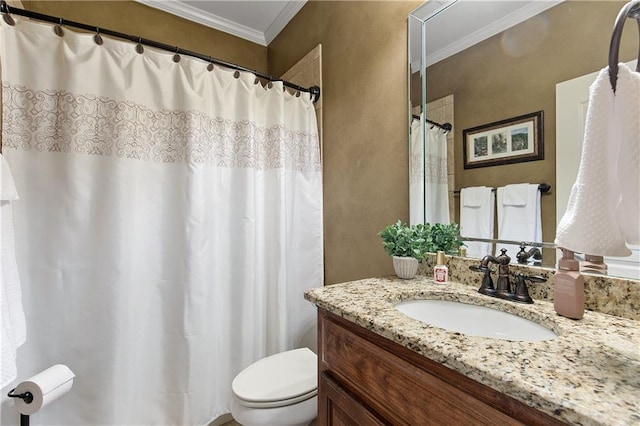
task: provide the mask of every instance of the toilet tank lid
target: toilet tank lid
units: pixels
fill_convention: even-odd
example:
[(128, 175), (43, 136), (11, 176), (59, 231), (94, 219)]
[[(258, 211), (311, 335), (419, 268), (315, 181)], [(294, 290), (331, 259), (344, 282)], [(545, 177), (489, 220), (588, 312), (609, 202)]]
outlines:
[(313, 391), (317, 388), (317, 355), (307, 348), (301, 348), (276, 354), (260, 360), (250, 365), (237, 375), (232, 383), (232, 389), (235, 396), (245, 401), (258, 402), (271, 402), (294, 398)]

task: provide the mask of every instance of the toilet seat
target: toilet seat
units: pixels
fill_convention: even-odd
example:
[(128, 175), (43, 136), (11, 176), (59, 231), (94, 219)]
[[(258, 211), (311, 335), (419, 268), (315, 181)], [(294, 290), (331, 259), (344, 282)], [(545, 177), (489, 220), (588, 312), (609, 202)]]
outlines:
[(254, 408), (273, 408), (291, 405), (314, 397), (317, 393), (317, 356), (307, 348), (302, 348), (276, 354), (260, 360), (249, 366), (236, 376), (232, 384), (233, 395), (237, 402), (244, 406)]

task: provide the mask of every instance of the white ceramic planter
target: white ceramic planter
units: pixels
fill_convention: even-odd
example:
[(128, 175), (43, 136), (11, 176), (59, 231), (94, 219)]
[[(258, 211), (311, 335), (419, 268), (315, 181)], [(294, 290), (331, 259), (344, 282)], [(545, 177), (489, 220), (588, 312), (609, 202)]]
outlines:
[(418, 259), (411, 257), (405, 257), (393, 256), (393, 263), (396, 274), (399, 278), (404, 279), (410, 279), (414, 278), (418, 268)]

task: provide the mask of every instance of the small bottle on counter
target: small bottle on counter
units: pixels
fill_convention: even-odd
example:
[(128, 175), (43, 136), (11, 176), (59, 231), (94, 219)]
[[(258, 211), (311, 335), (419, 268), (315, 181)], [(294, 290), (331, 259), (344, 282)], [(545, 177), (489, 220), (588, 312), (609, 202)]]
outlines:
[(574, 257), (574, 253), (567, 249), (561, 248), (563, 254), (562, 258), (558, 261), (558, 270), (554, 276), (554, 308), (557, 313), (562, 316), (573, 319), (581, 319), (584, 315), (584, 278), (579, 270), (579, 262)]
[(434, 282), (444, 284), (448, 282), (448, 268), (445, 263), (445, 255), (444, 251), (438, 251), (436, 257), (436, 265), (434, 268)]

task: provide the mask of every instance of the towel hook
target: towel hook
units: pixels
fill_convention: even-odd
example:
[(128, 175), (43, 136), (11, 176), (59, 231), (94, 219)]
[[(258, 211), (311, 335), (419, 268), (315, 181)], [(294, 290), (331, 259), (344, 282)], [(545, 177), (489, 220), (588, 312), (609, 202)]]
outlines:
[[(640, 35), (640, 0), (631, 0), (620, 11), (615, 22), (610, 45), (608, 63), (608, 70), (611, 87), (615, 93), (617, 80), (619, 51), (623, 27), (627, 18), (632, 18), (636, 19), (638, 25), (639, 33)], [(638, 62), (636, 66), (636, 71), (640, 71), (640, 51), (639, 49)]]

